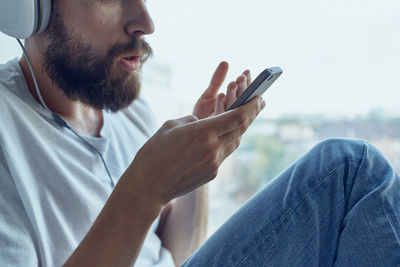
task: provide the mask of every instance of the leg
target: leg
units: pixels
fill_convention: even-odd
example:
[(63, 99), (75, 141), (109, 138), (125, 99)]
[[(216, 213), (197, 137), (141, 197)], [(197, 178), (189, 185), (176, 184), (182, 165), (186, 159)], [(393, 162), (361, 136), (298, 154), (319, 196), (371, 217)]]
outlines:
[(390, 165), (377, 150), (366, 142), (351, 140), (328, 140), (318, 145), (302, 158), (291, 166), (270, 184), (251, 199), (237, 212), (200, 248), (183, 264), (184, 267), (201, 266), (319, 266), (400, 266), (400, 178)]

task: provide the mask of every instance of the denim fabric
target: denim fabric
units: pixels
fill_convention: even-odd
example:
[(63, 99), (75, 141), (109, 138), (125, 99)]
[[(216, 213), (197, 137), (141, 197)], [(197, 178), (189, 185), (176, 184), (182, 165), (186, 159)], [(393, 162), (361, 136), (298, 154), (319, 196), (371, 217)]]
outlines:
[(319, 144), (275, 179), (271, 183), (252, 198), (237, 212), (181, 266), (187, 267), (236, 266), (368, 266), (400, 266), (400, 179), (398, 174), (377, 149), (366, 142), (355, 140), (333, 139)]

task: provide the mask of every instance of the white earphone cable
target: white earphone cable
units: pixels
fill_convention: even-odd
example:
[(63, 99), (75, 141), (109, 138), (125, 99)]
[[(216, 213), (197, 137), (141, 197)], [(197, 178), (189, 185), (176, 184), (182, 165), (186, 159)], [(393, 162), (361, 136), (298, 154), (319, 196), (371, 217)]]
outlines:
[(63, 127), (67, 128), (71, 131), (82, 141), (87, 145), (93, 149), (99, 156), (105, 168), (113, 188), (115, 187), (115, 184), (113, 180), (110, 172), (102, 154), (101, 153), (96, 147), (91, 144), (81, 136), (73, 129), (69, 126), (67, 122), (58, 115), (51, 111), (47, 105), (45, 103), (40, 92), (36, 77), (33, 70), (29, 57), (22, 43), (19, 39), (16, 39), (21, 47), (22, 50), (27, 60), (28, 66), (32, 75), (33, 81), (35, 86), (36, 92), (42, 105), (53, 117), (57, 124), (58, 124)]
[(33, 68), (32, 66), (28, 55), (23, 44), (22, 43), (19, 39), (16, 39), (21, 47), (22, 50), (26, 58), (28, 65), (29, 68), (31, 72), (34, 83), (36, 90), (36, 92), (42, 105), (43, 105), (45, 109), (52, 113), (48, 107), (45, 103), (40, 93), (38, 85), (36, 78), (34, 74)]

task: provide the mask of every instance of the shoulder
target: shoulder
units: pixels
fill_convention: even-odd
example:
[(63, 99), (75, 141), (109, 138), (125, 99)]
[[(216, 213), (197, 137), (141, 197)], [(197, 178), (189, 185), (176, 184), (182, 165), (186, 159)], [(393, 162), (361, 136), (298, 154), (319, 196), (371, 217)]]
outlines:
[(4, 108), (8, 102), (8, 105), (12, 101), (21, 98), (21, 88), (25, 86), (25, 80), (22, 72), (19, 66), (18, 59), (14, 59), (4, 64), (0, 64), (0, 99), (1, 103), (0, 107)]
[(0, 117), (0, 121), (2, 121), (5, 119), (5, 115), (10, 113), (11, 109), (16, 105), (12, 103), (17, 101), (17, 96), (13, 93), (12, 89), (14, 89), (8, 84), (3, 83), (0, 79), (0, 112), (1, 116)]
[(10, 134), (12, 131), (13, 127), (23, 127), (23, 124), (27, 126), (33, 123), (38, 116), (35, 107), (35, 102), (28, 89), (26, 83), (24, 76), (19, 66), (17, 58), (5, 64), (0, 65), (0, 134), (6, 132)]
[(0, 84), (6, 85), (12, 83), (16, 80), (21, 77), (23, 77), (23, 74), (18, 62), (17, 58), (14, 59), (9, 61), (3, 64), (0, 64)]

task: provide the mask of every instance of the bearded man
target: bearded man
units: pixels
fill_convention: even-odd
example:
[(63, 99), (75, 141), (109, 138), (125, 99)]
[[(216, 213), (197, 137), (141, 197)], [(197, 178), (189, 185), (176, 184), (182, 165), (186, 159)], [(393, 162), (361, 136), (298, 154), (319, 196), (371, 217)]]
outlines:
[(217, 93), (227, 74), (228, 65), (224, 62), (217, 68), (209, 86), (195, 105), (193, 115), (169, 121), (157, 130), (148, 105), (140, 96), (140, 68), (153, 51), (143, 38), (155, 30), (144, 0), (115, 1), (95, 0), (53, 0), (51, 18), (46, 30), (27, 39), (25, 43), (27, 56), (0, 66), (0, 266), (180, 266), (341, 266), (394, 266), (400, 263), (400, 182), (398, 174), (375, 148), (363, 141), (349, 140), (330, 140), (318, 145), (284, 172), (249, 201), (204, 244), (207, 221), (207, 183), (216, 177), (220, 164), (239, 146), (240, 138), (266, 104), (258, 97), (231, 112), (224, 111), (250, 83), (250, 74), (247, 70), (228, 86), (226, 93)]

